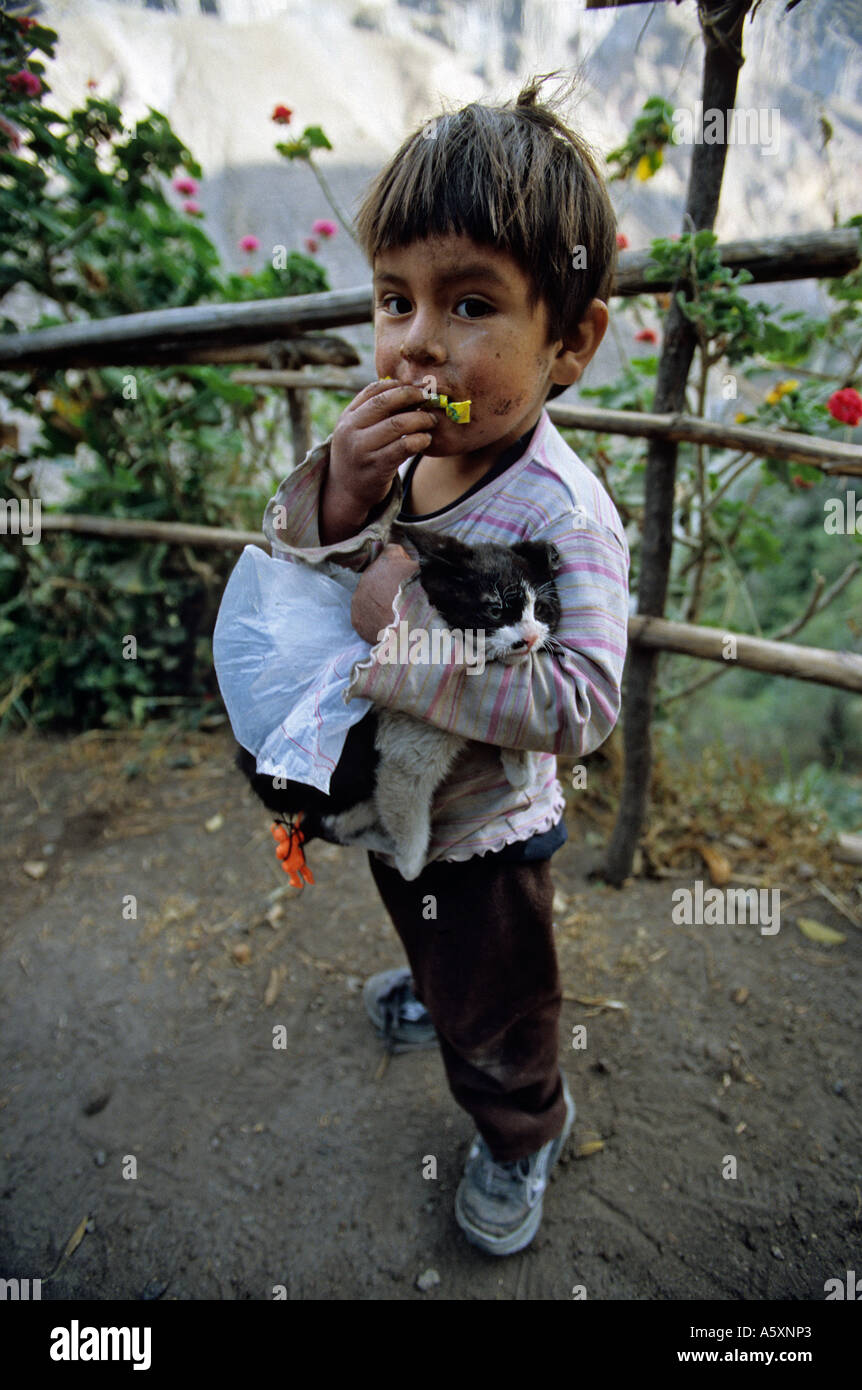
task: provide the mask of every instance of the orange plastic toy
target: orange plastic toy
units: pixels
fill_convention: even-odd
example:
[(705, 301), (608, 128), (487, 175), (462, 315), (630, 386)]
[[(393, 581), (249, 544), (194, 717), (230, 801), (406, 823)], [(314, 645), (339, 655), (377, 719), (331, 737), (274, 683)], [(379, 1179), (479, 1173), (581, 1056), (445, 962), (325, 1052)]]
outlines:
[(276, 843), (276, 853), (284, 871), (289, 874), (291, 885), (297, 887), (305, 886), (303, 881), (312, 885), (316, 882), (306, 861), (302, 845), (305, 837), (298, 825), (302, 817), (301, 811), (291, 822), (274, 822), (271, 827), (271, 832)]

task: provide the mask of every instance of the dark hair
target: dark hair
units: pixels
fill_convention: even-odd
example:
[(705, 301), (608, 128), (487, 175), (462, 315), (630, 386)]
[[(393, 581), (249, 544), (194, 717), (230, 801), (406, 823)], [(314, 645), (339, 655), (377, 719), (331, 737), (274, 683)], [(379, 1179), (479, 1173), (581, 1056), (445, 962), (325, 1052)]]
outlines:
[[(368, 189), (355, 220), (359, 241), (372, 267), (378, 254), (431, 235), (466, 234), (476, 241), (509, 252), (528, 278), (531, 310), (543, 299), (549, 315), (549, 342), (561, 339), (578, 327), (592, 298), (607, 300), (617, 265), (616, 218), (602, 178), (588, 145), (556, 115), (554, 108), (569, 96), (573, 82), (549, 104), (537, 101), (542, 84), (556, 72), (531, 79), (514, 102), (495, 107), (473, 102), (454, 112), (441, 115), (408, 137)], [(554, 384), (547, 395), (551, 398), (568, 388)], [(572, 264), (580, 247), (582, 269)]]

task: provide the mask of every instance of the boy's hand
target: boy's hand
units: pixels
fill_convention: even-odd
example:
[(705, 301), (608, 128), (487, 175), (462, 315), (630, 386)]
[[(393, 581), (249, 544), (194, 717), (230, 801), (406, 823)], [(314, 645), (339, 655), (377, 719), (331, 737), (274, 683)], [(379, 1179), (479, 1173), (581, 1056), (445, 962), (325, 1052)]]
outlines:
[(363, 389), (343, 412), (334, 430), (330, 448), (330, 461), (322, 492), (319, 524), (321, 544), (328, 545), (356, 534), (364, 525), (369, 512), (387, 496), (398, 469), (410, 455), (429, 447), (434, 426), (439, 422), (439, 413), (417, 407), (426, 398), (422, 387), (378, 381)]
[(419, 567), (402, 546), (389, 543), (385, 546), (378, 557), (364, 572), (354, 592), (351, 607), (351, 620), (354, 628), (365, 641), (375, 645), (382, 630), (389, 626), (392, 621), (392, 604), (399, 587)]

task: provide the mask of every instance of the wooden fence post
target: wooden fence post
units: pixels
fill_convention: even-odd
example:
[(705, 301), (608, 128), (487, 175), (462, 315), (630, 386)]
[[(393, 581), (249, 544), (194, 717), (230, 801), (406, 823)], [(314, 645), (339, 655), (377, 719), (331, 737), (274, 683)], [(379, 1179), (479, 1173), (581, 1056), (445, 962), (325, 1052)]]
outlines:
[(310, 449), (312, 439), (311, 424), (310, 396), (308, 390), (299, 390), (291, 388), (287, 393), (290, 417), (293, 449), (294, 467), (298, 467), (303, 461)]
[[(651, 771), (651, 726), (659, 652), (639, 643), (628, 651), (622, 720), (625, 762), (619, 811), (603, 863), (594, 873), (619, 888), (632, 871), (635, 850), (647, 809)], [(673, 542), (672, 523), (678, 444), (670, 439), (652, 439), (647, 455), (638, 614), (661, 617), (664, 612)], [(741, 44), (743, 24), (753, 0), (701, 0), (698, 10), (705, 47), (702, 88), (703, 110), (730, 111), (735, 105), (739, 69), (744, 61)], [(667, 320), (653, 407), (655, 413), (684, 411), (686, 384), (696, 345), (695, 327), (683, 316), (674, 293)], [(727, 153), (727, 143), (693, 145), (683, 230), (713, 229)]]

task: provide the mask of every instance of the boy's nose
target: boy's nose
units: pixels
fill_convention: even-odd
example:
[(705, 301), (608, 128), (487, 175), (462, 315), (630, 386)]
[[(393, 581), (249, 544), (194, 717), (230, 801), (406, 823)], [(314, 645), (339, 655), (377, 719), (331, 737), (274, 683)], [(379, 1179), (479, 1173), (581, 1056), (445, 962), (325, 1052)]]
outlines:
[(416, 367), (427, 368), (441, 365), (446, 359), (446, 351), (440, 344), (430, 342), (422, 345), (403, 345), (400, 351), (400, 356), (403, 361)]
[(438, 324), (427, 317), (418, 316), (407, 332), (400, 347), (400, 355), (404, 360), (420, 362), (439, 361), (444, 360), (446, 355), (444, 339)]

